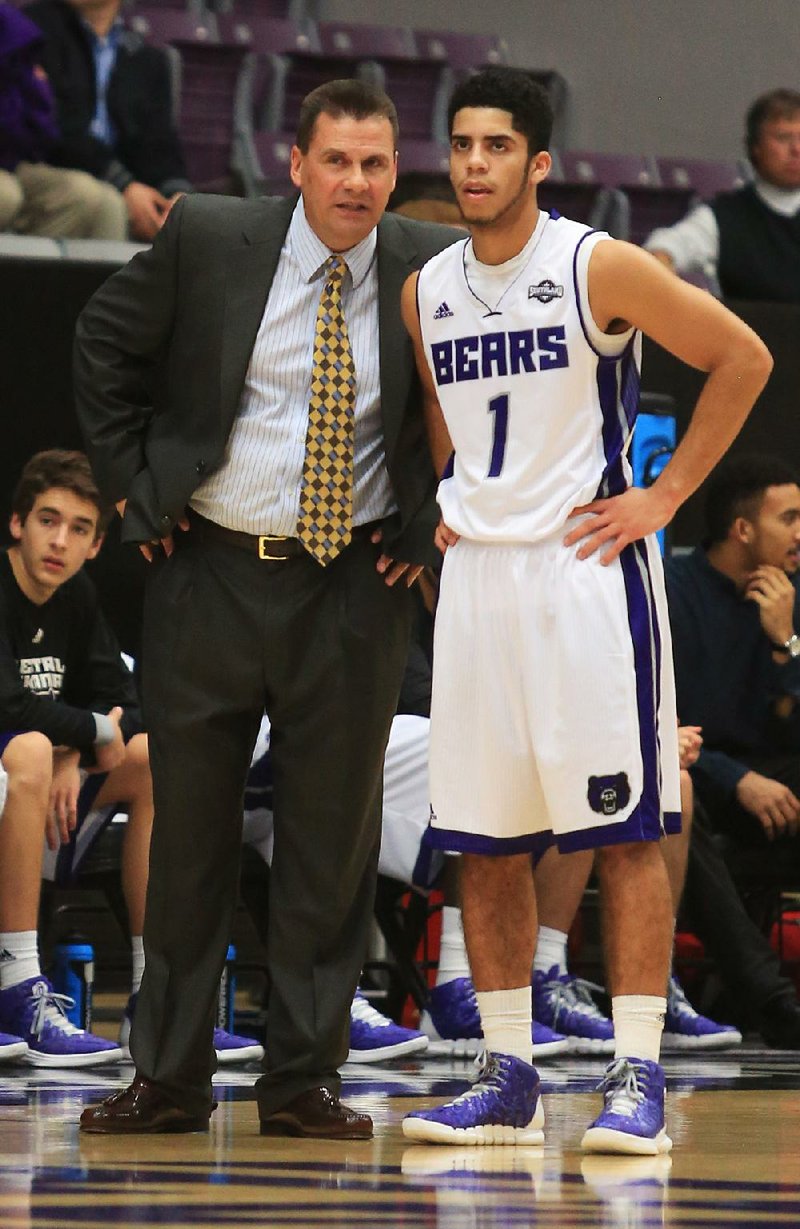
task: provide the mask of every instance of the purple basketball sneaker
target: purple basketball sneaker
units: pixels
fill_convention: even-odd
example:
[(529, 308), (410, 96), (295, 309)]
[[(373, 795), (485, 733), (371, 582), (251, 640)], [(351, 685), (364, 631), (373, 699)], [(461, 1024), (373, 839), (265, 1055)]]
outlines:
[(672, 1143), (665, 1130), (665, 1080), (663, 1068), (656, 1062), (634, 1058), (618, 1058), (608, 1065), (605, 1076), (600, 1086), (604, 1095), (604, 1109), (583, 1135), (582, 1146), (586, 1151), (638, 1155), (654, 1155), (670, 1151)]
[(662, 1042), (662, 1050), (705, 1049), (721, 1050), (741, 1045), (742, 1035), (734, 1026), (717, 1022), (698, 1013), (691, 1005), (677, 979), (672, 975), (668, 985), (667, 1007)]
[(571, 1050), (578, 1053), (613, 1053), (614, 1037), (612, 1021), (600, 1011), (591, 995), (592, 984), (568, 973), (561, 973), (555, 965), (547, 972), (536, 970), (533, 976), (534, 1017), (537, 1021), (559, 1031), (566, 1036)]
[(486, 1054), (478, 1081), (470, 1089), (449, 1103), (432, 1109), (416, 1111), (406, 1116), (402, 1125), (404, 1135), (407, 1139), (427, 1143), (470, 1145), (541, 1145), (544, 1141), (544, 1112), (541, 1100), (539, 1076), (533, 1066), (513, 1056), (504, 1054)]
[[(476, 995), (471, 978), (455, 978), (432, 988), (429, 993), (428, 1007), (422, 1014), (420, 1028), (429, 1040), (428, 1056), (433, 1057), (476, 1057), (484, 1051), (484, 1041)], [(532, 1024), (532, 1058), (536, 1060), (562, 1053), (570, 1049), (569, 1040), (542, 1022), (534, 1020)]]

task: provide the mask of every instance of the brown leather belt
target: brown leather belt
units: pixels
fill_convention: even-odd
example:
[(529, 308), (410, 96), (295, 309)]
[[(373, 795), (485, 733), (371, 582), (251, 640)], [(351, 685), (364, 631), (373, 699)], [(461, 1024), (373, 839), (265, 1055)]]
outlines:
[[(200, 530), (201, 534), (211, 540), (218, 541), (256, 555), (259, 559), (267, 561), (286, 561), (290, 559), (305, 556), (310, 558), (302, 542), (296, 537), (285, 537), (267, 534), (259, 535), (227, 528), (192, 512), (191, 517), (192, 527)], [(353, 527), (353, 538), (361, 537), (370, 532), (376, 527), (377, 521), (369, 524)]]

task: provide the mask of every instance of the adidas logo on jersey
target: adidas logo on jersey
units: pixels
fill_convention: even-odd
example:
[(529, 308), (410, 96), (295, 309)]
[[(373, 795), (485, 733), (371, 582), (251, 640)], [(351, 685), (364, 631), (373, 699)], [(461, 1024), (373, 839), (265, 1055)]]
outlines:
[(434, 314), (433, 319), (436, 320), (440, 320), (454, 316), (455, 315), (444, 300), (439, 306)]

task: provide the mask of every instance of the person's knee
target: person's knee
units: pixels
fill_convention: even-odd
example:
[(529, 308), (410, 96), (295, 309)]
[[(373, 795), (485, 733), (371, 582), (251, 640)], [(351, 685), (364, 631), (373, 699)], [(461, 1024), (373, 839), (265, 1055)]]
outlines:
[(35, 731), (18, 734), (9, 744), (2, 755), (2, 763), (8, 777), (8, 793), (24, 793), (33, 797), (39, 795), (48, 799), (52, 781), (53, 763), (53, 748), (51, 742), (45, 735)]
[(24, 199), (22, 188), (16, 176), (6, 170), (0, 170), (0, 231), (12, 230), (15, 219), (22, 207)]
[(82, 237), (115, 240), (127, 239), (127, 211), (123, 197), (114, 187), (83, 171), (69, 171), (69, 187), (75, 208), (79, 215), (78, 226)]

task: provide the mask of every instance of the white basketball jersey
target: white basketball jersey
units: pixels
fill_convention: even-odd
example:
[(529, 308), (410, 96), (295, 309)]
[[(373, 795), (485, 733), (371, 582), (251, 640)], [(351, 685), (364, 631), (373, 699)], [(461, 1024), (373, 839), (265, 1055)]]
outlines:
[(475, 263), (470, 239), (456, 243), (432, 258), (419, 273), (417, 303), (425, 352), (455, 452), (440, 484), (438, 498), (445, 523), (464, 537), (482, 541), (539, 542), (562, 528), (574, 506), (627, 489), (632, 476), (625, 452), (638, 408), (640, 337), (632, 330), (614, 337), (601, 332), (590, 315), (587, 285), (588, 260), (596, 244), (610, 236), (554, 214), (541, 212), (521, 271), (514, 263), (506, 286), (493, 270), (497, 301), (483, 302), (476, 290)]

